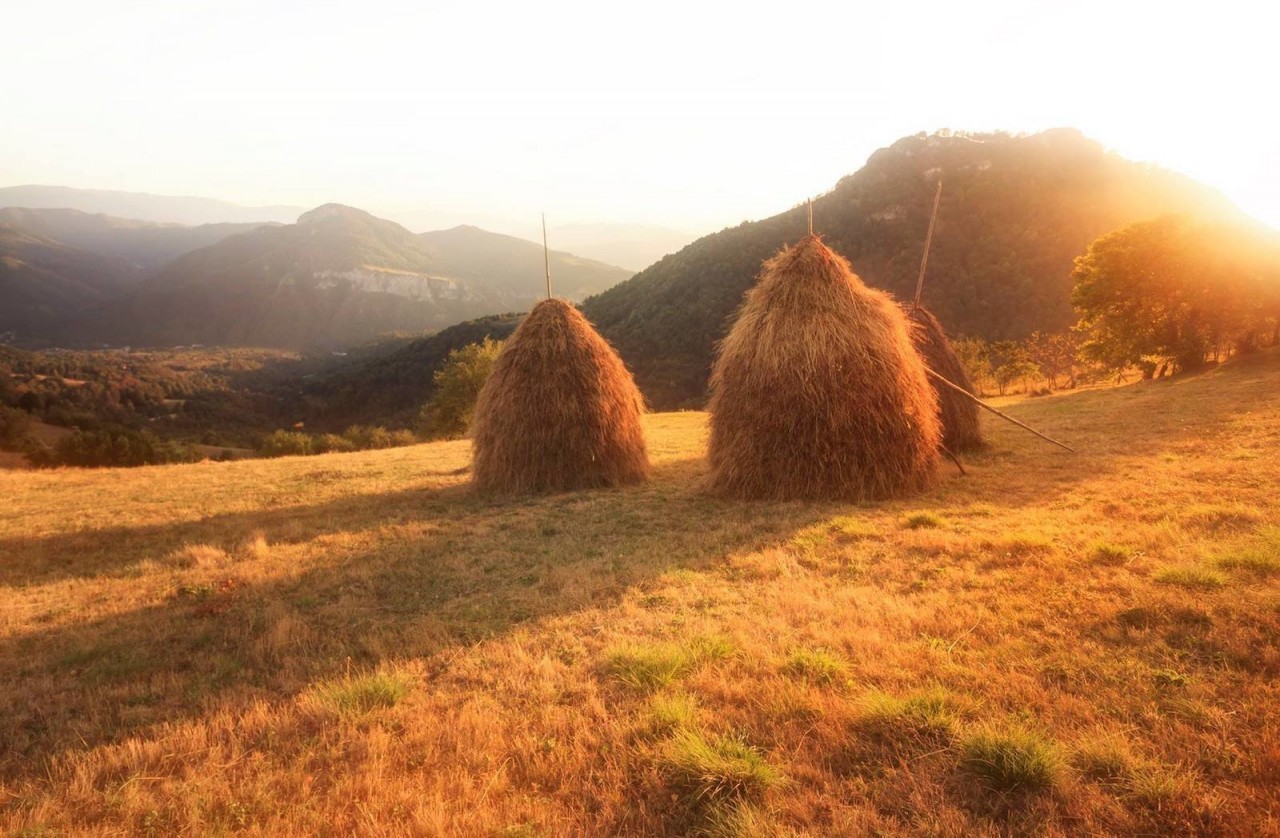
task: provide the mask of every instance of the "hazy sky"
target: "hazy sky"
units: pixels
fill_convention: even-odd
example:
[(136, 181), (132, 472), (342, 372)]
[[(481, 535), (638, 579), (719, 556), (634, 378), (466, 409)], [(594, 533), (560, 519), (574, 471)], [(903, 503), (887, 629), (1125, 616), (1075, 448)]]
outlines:
[(861, 167), (871, 152), (907, 134), (939, 129), (1031, 131), (1070, 124), (1129, 157), (1160, 163), (1210, 183), (1269, 224), (1280, 227), (1280, 109), (1274, 105), (1278, 63), (1273, 30), (1263, 3), (1203, 2), (1187, 13), (1168, 3), (1082, 2), (894, 3), (618, 3), (346, 2), (76, 2), (7, 0), (0, 63), (0, 185), (39, 183), (217, 197), (244, 203), (316, 204), (335, 200), (383, 213), (430, 208), (480, 218), (533, 216), (543, 207), (557, 221), (643, 221), (699, 231), (779, 212)]

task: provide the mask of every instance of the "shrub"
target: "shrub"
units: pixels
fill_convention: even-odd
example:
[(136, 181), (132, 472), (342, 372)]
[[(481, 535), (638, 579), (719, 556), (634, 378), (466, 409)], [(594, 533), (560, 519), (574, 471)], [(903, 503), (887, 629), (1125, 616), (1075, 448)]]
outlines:
[(417, 426), (421, 435), (429, 439), (460, 437), (466, 433), (471, 423), (477, 399), (503, 346), (503, 342), (486, 336), (482, 342), (470, 344), (450, 352), (442, 367), (434, 373), (435, 394), (420, 411)]
[(191, 446), (161, 439), (149, 431), (136, 431), (120, 428), (98, 431), (77, 431), (59, 441), (50, 453), (33, 452), (29, 457), (33, 464), (44, 466), (105, 467), (126, 467), (179, 462), (195, 462), (202, 458)]
[(277, 430), (265, 437), (258, 447), (258, 453), (265, 457), (276, 457), (296, 455), (307, 455), (315, 453), (312, 438), (309, 434), (293, 431)]
[(18, 450), (29, 432), (32, 424), (31, 415), (22, 410), (8, 407), (0, 406), (0, 449), (7, 450)]
[(314, 436), (311, 441), (311, 452), (318, 454), (356, 451), (356, 447), (350, 440), (337, 434), (327, 433)]

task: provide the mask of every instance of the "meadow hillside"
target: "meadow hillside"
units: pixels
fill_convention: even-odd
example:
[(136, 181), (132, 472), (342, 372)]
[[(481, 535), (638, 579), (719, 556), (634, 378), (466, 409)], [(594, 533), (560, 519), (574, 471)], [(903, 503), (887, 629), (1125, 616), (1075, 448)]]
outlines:
[(1280, 411), (1280, 352), (1268, 351), (1196, 375), (1009, 403), (1012, 413), (1079, 448), (1069, 455), (1001, 423), (985, 426), (993, 445), (922, 497), (879, 505), (727, 502), (704, 495), (706, 415), (692, 412), (647, 417), (654, 480), (645, 486), (526, 499), (484, 500), (466, 490), (469, 445), (463, 441), (351, 454), (116, 470), (0, 473), (0, 829), (22, 834), (204, 834), (643, 835), (1278, 834), (1280, 821)]
[[(925, 302), (951, 334), (995, 340), (1023, 339), (1034, 332), (1061, 332), (1077, 321), (1070, 301), (1072, 263), (1096, 237), (1130, 223), (1172, 213), (1233, 221), (1244, 217), (1221, 193), (1176, 173), (1125, 159), (1070, 128), (1023, 136), (942, 132), (905, 137), (873, 153), (864, 166), (813, 200), (814, 228), (834, 250), (847, 258), (862, 280), (906, 300), (913, 298), (937, 182), (944, 184), (929, 261)], [(724, 336), (745, 291), (754, 283), (763, 261), (806, 231), (806, 208), (799, 206), (703, 237), (624, 282), (584, 302), (584, 312), (624, 358), (652, 405), (661, 409), (702, 405), (714, 344)]]

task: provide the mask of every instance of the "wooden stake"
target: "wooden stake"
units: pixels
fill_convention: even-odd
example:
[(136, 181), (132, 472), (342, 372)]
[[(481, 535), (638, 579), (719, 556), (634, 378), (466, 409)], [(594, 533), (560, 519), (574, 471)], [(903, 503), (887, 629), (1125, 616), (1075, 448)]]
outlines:
[(545, 211), (542, 215), (542, 230), (544, 242), (544, 255), (546, 282), (546, 288), (547, 298), (550, 299), (552, 295), (549, 261), (549, 250), (547, 244), (547, 235), (545, 217)]
[(811, 198), (808, 201), (807, 211), (808, 225), (808, 233), (811, 237), (813, 234), (813, 202)]
[(939, 178), (935, 195), (935, 199), (928, 228), (918, 279), (913, 308), (918, 309), (920, 305), (926, 268), (940, 200), (942, 188), (942, 182)]
[(962, 394), (983, 408), (1047, 441), (1072, 453), (1076, 453), (1074, 449), (1049, 437), (1014, 418), (987, 404), (963, 388), (957, 385), (927, 367), (925, 369), (928, 374), (952, 389)]

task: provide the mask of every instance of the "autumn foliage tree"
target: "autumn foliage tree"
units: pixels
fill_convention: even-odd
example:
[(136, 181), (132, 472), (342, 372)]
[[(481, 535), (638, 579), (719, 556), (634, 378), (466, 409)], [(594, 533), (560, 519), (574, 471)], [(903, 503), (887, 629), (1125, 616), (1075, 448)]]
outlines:
[(1083, 357), (1115, 370), (1137, 365), (1148, 377), (1167, 364), (1177, 371), (1193, 368), (1225, 350), (1247, 350), (1274, 338), (1275, 325), (1280, 314), (1280, 245), (1274, 236), (1252, 228), (1196, 223), (1182, 217), (1169, 216), (1128, 226), (1098, 238), (1075, 263), (1072, 301), (1079, 315)]

